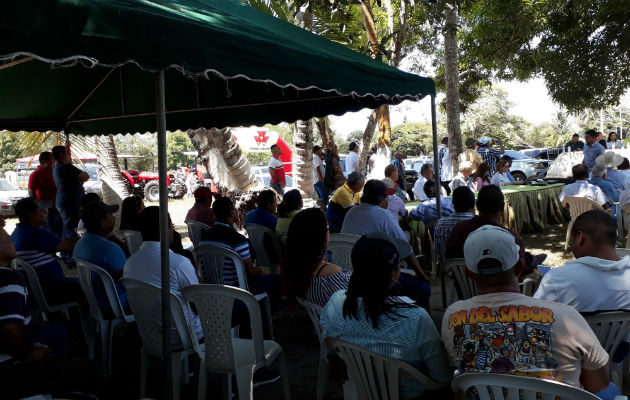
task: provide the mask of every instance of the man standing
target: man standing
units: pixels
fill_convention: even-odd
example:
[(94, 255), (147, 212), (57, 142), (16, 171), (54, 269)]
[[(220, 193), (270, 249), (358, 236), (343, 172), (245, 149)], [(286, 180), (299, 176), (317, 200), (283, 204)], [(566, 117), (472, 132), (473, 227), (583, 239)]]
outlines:
[(456, 302), (447, 308), (442, 324), (442, 339), (453, 365), (461, 372), (504, 373), (511, 372), (526, 375), (532, 370), (545, 370), (546, 379), (558, 379), (571, 386), (581, 387), (594, 394), (608, 387), (608, 355), (585, 320), (573, 307), (529, 297), (520, 293), (518, 277), (523, 267), (519, 255), (519, 248), (510, 232), (501, 227), (493, 226), (482, 226), (471, 233), (464, 243), (464, 255), (467, 275), (476, 283), (478, 295), (466, 300)]
[(69, 143), (68, 146), (55, 146), (52, 150), (52, 154), (55, 161), (55, 165), (52, 171), (54, 180), (57, 187), (56, 200), (56, 206), (58, 207), (63, 223), (63, 228), (62, 237), (67, 238), (72, 238), (77, 236), (76, 229), (80, 219), (80, 210), (84, 193), (83, 185), (89, 178), (88, 173), (77, 168), (72, 163)]
[(211, 189), (205, 186), (200, 186), (194, 193), (195, 203), (187, 213), (185, 220), (188, 221), (198, 221), (210, 227), (216, 222), (216, 218), (211, 207), (213, 194), (212, 196)]
[(585, 132), (585, 138), (586, 144), (583, 150), (583, 159), (582, 164), (587, 168), (589, 173), (596, 164), (596, 158), (601, 155), (605, 153), (605, 148), (601, 144), (596, 141), (599, 135), (595, 130), (591, 129)]
[(405, 176), (404, 157), (402, 152), (396, 151), (394, 154), (394, 158), (390, 164), (396, 167), (398, 173), (398, 177), (395, 181), (404, 192), (406, 190), (405, 181)]
[(324, 182), (325, 167), (323, 162), (324, 156), (322, 152), (322, 148), (316, 144), (313, 148), (313, 163), (312, 167), (313, 171), (313, 180), (314, 188), (318, 194), (325, 208), (328, 202), (328, 192)]
[(278, 194), (283, 195), (286, 184), (286, 180), (285, 171), (283, 163), (280, 159), (280, 155), (282, 154), (282, 151), (278, 145), (275, 144), (270, 147), (272, 155), (269, 161), (268, 168), (270, 176), (271, 176), (270, 183), (271, 188), (275, 190)]
[(449, 186), (452, 192), (457, 188), (462, 186), (471, 188), (474, 188), (474, 184), (468, 179), (472, 174), (473, 170), (472, 163), (468, 161), (464, 161), (459, 163), (459, 172), (453, 179), (450, 183)]
[(359, 147), (356, 142), (351, 142), (348, 147), (349, 153), (345, 160), (346, 173), (348, 175), (356, 171), (358, 161), (358, 157)]
[(465, 161), (468, 161), (472, 163), (473, 172), (475, 172), (480, 164), (483, 160), (480, 155), (475, 149), (476, 141), (472, 138), (468, 138), (465, 142), (466, 149), (458, 157), (458, 161), (461, 163)]
[(440, 171), (440, 173), (443, 169), (443, 162), (444, 156), (448, 150), (448, 137), (443, 137), (439, 146), (438, 147), (438, 160)]
[(579, 140), (579, 135), (576, 133), (572, 135), (572, 140), (565, 145), (565, 151), (582, 151), (584, 148), (584, 143)]
[(43, 202), (51, 202), (52, 206), (48, 209), (47, 222), (44, 228), (60, 236), (63, 234), (63, 223), (59, 212), (55, 206), (57, 188), (52, 174), (54, 160), (51, 152), (46, 151), (39, 154), (39, 165), (35, 171), (31, 173), (28, 183), (28, 190), (29, 196), (34, 198)]
[(489, 178), (491, 178), (495, 171), (497, 162), (501, 156), (505, 152), (504, 146), (501, 140), (496, 140), (500, 147), (500, 150), (493, 149), (492, 146), (493, 142), (491, 138), (487, 137), (483, 137), (479, 139), (479, 147), (477, 150), (483, 160), (487, 163), (490, 170), (489, 173)]

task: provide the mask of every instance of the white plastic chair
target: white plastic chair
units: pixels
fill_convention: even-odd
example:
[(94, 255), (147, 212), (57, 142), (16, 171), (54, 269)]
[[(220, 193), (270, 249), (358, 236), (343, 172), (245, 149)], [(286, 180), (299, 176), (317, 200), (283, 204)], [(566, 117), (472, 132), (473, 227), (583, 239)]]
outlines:
[[(135, 317), (139, 333), (142, 339), (140, 374), (140, 399), (145, 397), (149, 360), (150, 356), (163, 359), (163, 348), (161, 314), (161, 288), (147, 283), (124, 277), (122, 281), (127, 293), (129, 304)], [(173, 388), (173, 399), (179, 399), (180, 385), (180, 379), (184, 382), (188, 381), (187, 355), (202, 352), (204, 345), (199, 343), (194, 328), (188, 324), (182, 303), (178, 297), (170, 293), (171, 325), (176, 327), (178, 333), (180, 345), (171, 352)], [(184, 366), (182, 374), (182, 364)]]
[(346, 365), (349, 379), (355, 384), (359, 399), (366, 399), (395, 400), (399, 399), (399, 379), (401, 370), (405, 372), (405, 376), (410, 376), (419, 382), (427, 389), (433, 390), (444, 386), (449, 383), (439, 383), (430, 378), (416, 368), (400, 360), (386, 357), (335, 337), (326, 337), (324, 341), (327, 348), (342, 358)]
[(457, 258), (455, 259), (450, 259), (445, 261), (442, 266), (443, 273), (451, 277), (454, 281), (457, 294), (459, 300), (464, 300), (476, 296), (477, 290), (475, 282), (466, 276), (466, 269), (465, 260), (462, 258)]
[(614, 311), (610, 312), (604, 312), (583, 316), (599, 340), (601, 345), (609, 354), (609, 363), (610, 373), (612, 380), (621, 390), (624, 376), (622, 375), (628, 375), (628, 367), (623, 367), (623, 363), (612, 363), (613, 356), (622, 342), (628, 340), (628, 335), (630, 332), (630, 312), (626, 311)]
[(340, 233), (334, 233), (330, 235), (327, 251), (331, 253), (331, 262), (338, 265), (343, 269), (352, 272), (353, 268), (351, 258), (352, 248), (360, 236)]
[[(237, 273), (239, 288), (249, 291), (243, 260), (238, 253), (223, 246), (212, 243), (203, 242), (194, 248), (194, 253), (198, 268), (200, 268), (204, 283), (225, 285), (223, 272), (225, 259), (231, 259), (234, 264)], [(267, 292), (254, 295), (258, 302), (264, 301), (265, 311), (267, 318), (267, 326), (269, 337), (273, 339), (273, 327), (272, 323), (270, 302)]]
[(574, 223), (575, 219), (580, 215), (585, 212), (592, 210), (600, 210), (605, 212), (609, 214), (612, 212), (610, 209), (606, 210), (599, 204), (597, 202), (587, 198), (581, 197), (566, 197), (562, 202), (562, 206), (569, 207), (571, 219), (568, 225), (567, 230), (565, 244), (565, 251), (568, 247), (571, 229)]
[(298, 303), (302, 305), (306, 310), (312, 322), (320, 344), (320, 354), (318, 370), (318, 381), (316, 393), (316, 399), (321, 400), (324, 398), (325, 390), (328, 379), (327, 368), (328, 362), (326, 357), (327, 353), (326, 346), (323, 339), (322, 332), (322, 328), (320, 322), (320, 318), (323, 308), (317, 304), (308, 301), (302, 298), (297, 298)]
[(210, 229), (210, 226), (198, 221), (191, 220), (187, 220), (183, 222), (185, 222), (188, 228), (188, 232), (189, 238), (195, 248), (199, 244), (201, 236), (204, 232)]
[(529, 297), (532, 297), (534, 293), (534, 280), (530, 278), (526, 278), (521, 282), (519, 284), (521, 289), (521, 293)]
[[(111, 373), (111, 349), (114, 332), (115, 327), (122, 323), (127, 323), (135, 321), (134, 316), (125, 314), (116, 291), (114, 280), (108, 272), (101, 268), (85, 260), (74, 258), (77, 265), (77, 274), (83, 291), (88, 301), (91, 316), (99, 325), (93, 327), (95, 331), (97, 327), (101, 337), (101, 345), (103, 369), (103, 374), (108, 377)], [(106, 297), (113, 315), (113, 319), (105, 319), (93, 286), (96, 279), (100, 281), (105, 291)], [(94, 331), (91, 330), (89, 337), (90, 341), (88, 344), (89, 356), (92, 360), (94, 356)]]
[(30, 292), (35, 300), (37, 307), (36, 311), (41, 317), (43, 321), (48, 321), (48, 313), (61, 312), (65, 315), (66, 319), (69, 319), (69, 309), (73, 307), (77, 307), (77, 312), (79, 316), (81, 325), (84, 333), (86, 342), (89, 346), (90, 340), (89, 335), (89, 331), (85, 317), (81, 311), (77, 302), (72, 302), (54, 305), (48, 304), (40, 284), (36, 271), (29, 263), (18, 257), (12, 261), (12, 267), (17, 270), (21, 270), (25, 273), (28, 283)]
[(134, 254), (138, 250), (142, 244), (143, 239), (141, 233), (137, 231), (131, 230), (124, 230), (120, 232), (127, 246), (130, 255)]
[[(555, 381), (547, 380), (538, 378), (503, 374), (489, 373), (464, 373), (454, 378), (451, 383), (452, 388), (456, 393), (467, 392), (470, 388), (475, 388), (477, 397), (481, 400), (531, 399), (541, 398), (545, 400), (597, 400), (599, 398), (593, 394), (579, 388)], [(615, 400), (628, 399), (624, 396), (616, 396)], [(537, 393), (543, 395), (537, 397)]]
[[(252, 294), (242, 289), (229, 286), (217, 285), (192, 285), (182, 289), (185, 299), (195, 305), (200, 317), (205, 339), (205, 349), (198, 352), (201, 359), (198, 394), (198, 400), (205, 400), (207, 387), (207, 372), (224, 373), (229, 380), (229, 374), (235, 374), (239, 399), (253, 399), (253, 378), (255, 371), (263, 367), (269, 367), (275, 360), (279, 360), (279, 366), (284, 392), (284, 399), (290, 400), (290, 389), (288, 379), (288, 374), (284, 354), (279, 344), (270, 340), (263, 340), (262, 325), (260, 310), (256, 300)], [(245, 304), (249, 315), (252, 335), (252, 339), (232, 338), (231, 331), (232, 308), (235, 300), (239, 300)]]
[(253, 247), (256, 254), (256, 262), (258, 266), (267, 266), (271, 273), (276, 273), (279, 268), (279, 261), (272, 263), (264, 243), (264, 237), (267, 236), (271, 239), (273, 249), (278, 258), (281, 256), (282, 252), (280, 241), (275, 232), (274, 232), (266, 227), (256, 224), (249, 223), (251, 224), (245, 224), (244, 227), (247, 232), (250, 242)]

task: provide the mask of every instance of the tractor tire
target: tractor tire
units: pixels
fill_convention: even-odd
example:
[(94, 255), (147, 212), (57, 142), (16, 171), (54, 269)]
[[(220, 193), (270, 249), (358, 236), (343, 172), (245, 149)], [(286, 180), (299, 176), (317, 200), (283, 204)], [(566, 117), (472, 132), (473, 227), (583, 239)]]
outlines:
[(144, 190), (145, 199), (150, 202), (158, 202), (160, 197), (159, 196), (159, 184), (157, 180), (146, 183)]

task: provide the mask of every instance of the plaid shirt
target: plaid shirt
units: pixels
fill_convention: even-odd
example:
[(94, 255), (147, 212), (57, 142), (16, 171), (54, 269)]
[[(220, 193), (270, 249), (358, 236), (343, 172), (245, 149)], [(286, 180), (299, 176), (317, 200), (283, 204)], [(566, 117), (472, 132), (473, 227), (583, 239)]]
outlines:
[(484, 161), (488, 164), (489, 168), (489, 177), (491, 178), (494, 173), (496, 168), (496, 164), (502, 154), (499, 150), (491, 148), (484, 147), (480, 147), (477, 151), (481, 156)]
[(454, 226), (459, 222), (473, 218), (474, 214), (470, 212), (456, 212), (451, 215), (447, 217), (444, 217), (438, 220), (435, 226), (434, 235), (434, 249), (435, 253), (441, 257), (442, 253), (440, 250), (444, 247), (445, 251), (445, 245)]

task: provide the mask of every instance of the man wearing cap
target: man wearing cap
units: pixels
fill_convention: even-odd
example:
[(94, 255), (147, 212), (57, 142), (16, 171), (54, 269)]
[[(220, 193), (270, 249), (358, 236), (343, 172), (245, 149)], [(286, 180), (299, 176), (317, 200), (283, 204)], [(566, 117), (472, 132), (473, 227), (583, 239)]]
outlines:
[(268, 169), (270, 176), (270, 187), (275, 190), (278, 194), (283, 195), (286, 184), (286, 179), (284, 165), (280, 157), (282, 155), (282, 151), (278, 145), (274, 143), (270, 148), (272, 155), (269, 161)]
[(73, 301), (86, 301), (77, 278), (64, 276), (62, 268), (55, 257), (56, 253), (62, 251), (72, 253), (78, 238), (70, 238), (62, 239), (57, 235), (42, 228), (46, 223), (47, 210), (52, 204), (41, 202), (30, 197), (19, 200), (15, 206), (15, 211), (19, 221), (11, 236), (16, 248), (18, 256), (28, 263), (35, 269), (48, 302), (52, 304), (60, 304)]
[(488, 164), (490, 170), (489, 175), (490, 179), (494, 173), (496, 168), (496, 164), (498, 160), (504, 152), (504, 146), (501, 140), (496, 140), (500, 147), (500, 150), (494, 149), (492, 147), (493, 142), (491, 138), (487, 137), (483, 137), (479, 139), (479, 147), (476, 151), (480, 154), (481, 158)]
[(449, 184), (452, 193), (456, 188), (463, 186), (470, 188), (474, 190), (474, 183), (469, 179), (473, 172), (473, 167), (471, 161), (464, 161), (459, 163), (459, 172), (453, 179)]
[(356, 142), (351, 142), (348, 147), (349, 153), (345, 160), (345, 168), (348, 175), (356, 171), (358, 161), (358, 157), (359, 147)]
[(592, 129), (590, 129), (585, 132), (585, 138), (586, 144), (583, 150), (583, 159), (582, 164), (587, 168), (589, 173), (596, 164), (596, 158), (605, 153), (605, 148), (601, 144), (597, 142), (597, 139), (600, 134)]
[(407, 211), (405, 205), (403, 201), (396, 193), (395, 185), (394, 181), (390, 178), (386, 177), (383, 180), (387, 189), (388, 201), (388, 206), (387, 208), (397, 221), (399, 216), (403, 217), (407, 215)]
[(201, 186), (194, 191), (195, 203), (188, 211), (185, 220), (188, 221), (197, 221), (211, 227), (216, 220), (214, 213), (211, 207), (212, 201), (212, 194), (211, 189), (205, 186)]
[(565, 151), (583, 151), (584, 147), (584, 143), (583, 142), (579, 140), (579, 134), (576, 133), (572, 135), (572, 140), (565, 145)]
[[(409, 214), (410, 219), (424, 222), (425, 226), (434, 222), (438, 219), (437, 208), (437, 200), (436, 196), (437, 186), (434, 180), (428, 180), (424, 186), (424, 191), (428, 199), (419, 204), (416, 208), (412, 210)], [(451, 215), (455, 211), (452, 203), (452, 199), (447, 197), (440, 197), (441, 212), (441, 216), (444, 217)]]
[(28, 190), (29, 196), (41, 201), (47, 202), (51, 202), (51, 206), (48, 211), (47, 222), (44, 228), (60, 236), (63, 231), (63, 223), (59, 212), (55, 206), (55, 201), (57, 190), (52, 172), (54, 160), (51, 152), (46, 151), (39, 154), (39, 164), (36, 170), (30, 174), (28, 184)]
[(401, 292), (426, 306), (430, 295), (430, 286), (426, 276), (413, 252), (412, 247), (407, 243), (407, 238), (395, 219), (387, 209), (388, 203), (388, 198), (386, 186), (382, 181), (373, 179), (366, 182), (360, 204), (349, 210), (344, 219), (341, 232), (359, 236), (375, 232), (381, 232), (392, 238), (399, 239), (406, 242), (408, 247), (399, 255), (407, 261), (408, 268), (413, 269), (419, 279), (415, 279), (409, 275), (401, 274), (400, 282), (402, 286)]
[(510, 232), (501, 227), (485, 225), (472, 232), (464, 243), (464, 256), (466, 264), (466, 275), (476, 283), (478, 295), (466, 300), (456, 302), (447, 308), (442, 324), (442, 339), (452, 364), (461, 372), (510, 373), (555, 380), (596, 393), (608, 387), (608, 355), (585, 320), (573, 307), (526, 296), (520, 293), (518, 277), (523, 267), (519, 255), (519, 248)]
[(598, 186), (588, 183), (588, 171), (585, 165), (581, 164), (577, 164), (572, 167), (572, 172), (575, 182), (565, 186), (559, 195), (559, 199), (562, 203), (566, 197), (582, 197), (591, 199), (606, 208), (610, 208), (606, 196)]
[[(119, 205), (108, 205), (100, 201), (84, 204), (81, 217), (86, 231), (76, 245), (73, 252), (73, 257), (87, 261), (100, 267), (106, 271), (112, 276), (119, 299), (123, 308), (127, 306), (127, 296), (123, 286), (119, 283), (126, 261), (125, 255), (121, 247), (109, 240), (109, 236), (113, 230), (115, 225), (114, 213), (119, 209)], [(102, 287), (98, 286), (94, 289), (102, 310), (110, 309), (106, 295)]]
[(322, 148), (316, 144), (313, 148), (313, 163), (312, 167), (313, 171), (313, 180), (314, 188), (321, 200), (325, 207), (328, 202), (328, 191), (324, 183), (325, 167), (323, 160), (324, 160), (324, 156), (322, 152)]
[(394, 181), (403, 191), (406, 190), (405, 183), (405, 177), (404, 158), (403, 153), (397, 150), (394, 154), (394, 158), (391, 163), (391, 165), (396, 166), (398, 178)]
[(458, 156), (459, 163), (466, 161), (472, 162), (473, 173), (476, 171), (479, 165), (483, 160), (480, 155), (475, 149), (476, 141), (472, 138), (468, 138), (465, 142), (466, 149)]

